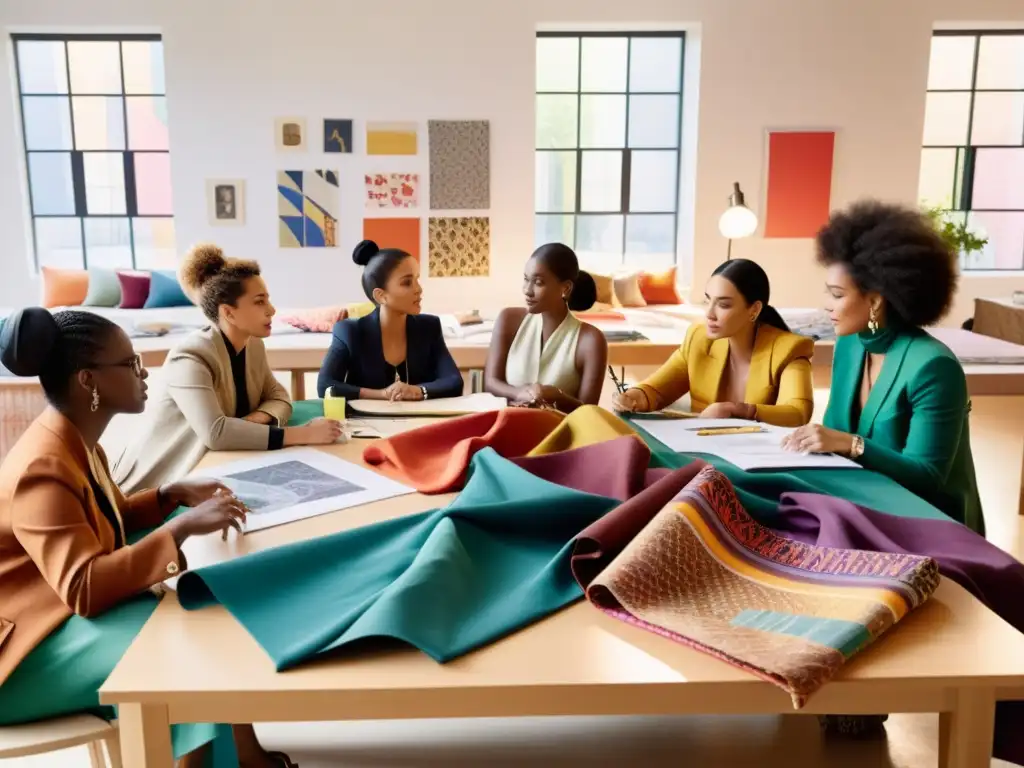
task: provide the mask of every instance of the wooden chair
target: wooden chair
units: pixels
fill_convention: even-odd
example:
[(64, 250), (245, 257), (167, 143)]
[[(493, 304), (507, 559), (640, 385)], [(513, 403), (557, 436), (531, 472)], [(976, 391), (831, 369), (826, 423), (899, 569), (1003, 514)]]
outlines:
[[(121, 758), (117, 725), (92, 715), (73, 715), (24, 725), (0, 727), (0, 760), (50, 753), (81, 745), (87, 745), (92, 768), (123, 768)], [(104, 743), (109, 761), (104, 755)]]

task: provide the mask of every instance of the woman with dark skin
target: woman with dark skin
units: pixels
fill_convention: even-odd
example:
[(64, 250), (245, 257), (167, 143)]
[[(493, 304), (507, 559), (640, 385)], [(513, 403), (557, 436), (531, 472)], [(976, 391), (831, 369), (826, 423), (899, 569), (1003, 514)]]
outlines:
[(579, 321), (572, 313), (589, 309), (596, 301), (596, 287), (592, 277), (580, 269), (575, 253), (562, 243), (551, 243), (538, 248), (526, 264), (523, 288), (526, 308), (504, 308), (496, 319), (485, 371), (485, 390), (520, 406), (549, 406), (568, 413), (585, 404), (596, 405), (599, 401), (607, 367), (608, 344), (602, 332), (594, 326)]

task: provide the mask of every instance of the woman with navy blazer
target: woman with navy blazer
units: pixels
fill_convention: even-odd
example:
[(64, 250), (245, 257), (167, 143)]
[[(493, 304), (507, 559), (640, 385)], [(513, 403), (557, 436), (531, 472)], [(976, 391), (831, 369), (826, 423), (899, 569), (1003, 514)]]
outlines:
[(373, 241), (363, 240), (353, 251), (353, 261), (363, 267), (362, 284), (365, 294), (377, 305), (372, 313), (361, 318), (340, 321), (334, 326), (332, 343), (318, 375), (318, 393), (322, 398), (330, 391), (331, 395), (350, 399), (417, 400), (459, 396), (463, 391), (463, 379), (445, 343), (439, 317), (420, 314), (422, 290), (418, 277), (419, 264), (409, 253), (396, 249), (380, 249)]

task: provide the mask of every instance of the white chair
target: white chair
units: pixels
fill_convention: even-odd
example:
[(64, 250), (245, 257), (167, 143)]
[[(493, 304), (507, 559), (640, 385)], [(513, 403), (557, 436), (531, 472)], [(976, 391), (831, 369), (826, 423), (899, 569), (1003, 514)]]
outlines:
[[(73, 715), (22, 725), (0, 727), (0, 760), (50, 753), (81, 745), (87, 745), (92, 768), (123, 768), (121, 758), (117, 725), (92, 715)], [(104, 743), (109, 761), (104, 755)]]

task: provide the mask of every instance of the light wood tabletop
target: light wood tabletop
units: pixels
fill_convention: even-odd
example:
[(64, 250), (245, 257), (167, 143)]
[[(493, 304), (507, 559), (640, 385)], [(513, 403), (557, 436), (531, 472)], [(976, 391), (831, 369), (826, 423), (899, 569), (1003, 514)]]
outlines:
[[(793, 714), (790, 698), (784, 691), (711, 657), (613, 619), (583, 601), (488, 647), (441, 666), (415, 649), (378, 650), (319, 660), (281, 674), (248, 633), (221, 607), (185, 612), (171, 593), (163, 601), (102, 688), (101, 702), (118, 705), (124, 764), (137, 768), (172, 768), (169, 724), (187, 722), (265, 722), (382, 719), (628, 714)], [(941, 712), (941, 768), (987, 767), (991, 751), (995, 700), (1024, 696), (1024, 637), (951, 581), (943, 581), (934, 598), (859, 656), (809, 701), (804, 713)], [(221, 541), (217, 535), (189, 541), (185, 547), (191, 567), (200, 567), (256, 551), (440, 506), (452, 497), (413, 494)], [(362, 442), (326, 448), (340, 457), (361, 463)], [(239, 458), (239, 454), (210, 455), (204, 466)]]

